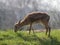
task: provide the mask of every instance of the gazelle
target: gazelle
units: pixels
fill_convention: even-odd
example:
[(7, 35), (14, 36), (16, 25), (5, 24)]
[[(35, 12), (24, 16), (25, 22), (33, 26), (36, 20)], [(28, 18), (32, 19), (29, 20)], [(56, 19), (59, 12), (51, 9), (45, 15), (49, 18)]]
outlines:
[(51, 29), (49, 25), (48, 25), (50, 17), (47, 13), (35, 12), (31, 13), (30, 13), (25, 17), (23, 17), (25, 18), (20, 21), (16, 23), (14, 27), (15, 27), (14, 30), (15, 32), (19, 31), (17, 30), (23, 26), (30, 24), (29, 35), (30, 33), (32, 28), (32, 24), (35, 22), (43, 22), (41, 23), (45, 26), (46, 32), (46, 36), (48, 32), (49, 33), (48, 36), (50, 36), (50, 33)]

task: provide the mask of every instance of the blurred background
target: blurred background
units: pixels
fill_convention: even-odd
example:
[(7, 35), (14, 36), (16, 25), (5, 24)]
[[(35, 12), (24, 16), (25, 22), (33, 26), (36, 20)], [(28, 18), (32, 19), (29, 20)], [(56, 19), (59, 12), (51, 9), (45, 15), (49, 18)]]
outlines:
[[(15, 22), (19, 21), (19, 20), (24, 18), (28, 13), (35, 12), (47, 12), (49, 14), (50, 18), (50, 24), (51, 28), (55, 29), (59, 29), (60, 27), (60, 0), (0, 0), (0, 29), (13, 29), (14, 27)], [(44, 28), (45, 27), (40, 24), (35, 24), (34, 23), (33, 28), (38, 29)], [(29, 26), (26, 26), (24, 27), (23, 28), (27, 27), (26, 28)]]

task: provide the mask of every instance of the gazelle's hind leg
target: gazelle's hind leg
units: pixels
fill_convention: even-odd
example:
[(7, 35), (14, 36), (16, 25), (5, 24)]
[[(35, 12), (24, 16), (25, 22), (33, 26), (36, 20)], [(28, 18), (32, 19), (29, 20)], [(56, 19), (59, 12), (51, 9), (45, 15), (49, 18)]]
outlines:
[(48, 35), (50, 38), (51, 27), (49, 25), (48, 29), (49, 27), (49, 35)]
[(48, 21), (44, 20), (42, 20), (43, 25), (45, 25), (46, 32), (46, 36), (48, 32), (48, 36), (50, 36), (50, 32), (51, 30), (49, 24), (48, 26)]
[(48, 24), (49, 23), (45, 24), (46, 32), (46, 36), (48, 32), (48, 37), (50, 37), (51, 28), (50, 27)]
[(46, 35), (47, 35), (48, 29), (49, 28), (45, 26), (46, 31)]
[(46, 29), (46, 33), (48, 33), (48, 37), (50, 37), (51, 28), (48, 23), (47, 21), (45, 25)]

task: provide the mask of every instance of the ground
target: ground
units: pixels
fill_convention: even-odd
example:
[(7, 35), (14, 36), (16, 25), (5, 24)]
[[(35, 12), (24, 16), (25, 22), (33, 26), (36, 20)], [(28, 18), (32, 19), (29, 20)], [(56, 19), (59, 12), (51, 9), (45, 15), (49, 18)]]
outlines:
[(15, 33), (13, 30), (9, 30), (5, 31), (0, 30), (0, 45), (60, 45), (60, 30), (56, 29), (55, 29), (51, 31), (51, 37), (47, 37), (49, 36), (45, 35), (45, 31), (35, 31), (34, 35), (32, 31), (30, 35), (29, 34), (27, 31), (19, 31)]

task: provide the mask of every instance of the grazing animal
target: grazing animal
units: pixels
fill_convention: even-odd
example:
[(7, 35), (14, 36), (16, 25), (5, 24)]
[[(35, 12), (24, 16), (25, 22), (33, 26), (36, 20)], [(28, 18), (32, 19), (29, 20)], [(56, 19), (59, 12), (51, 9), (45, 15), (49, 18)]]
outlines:
[[(25, 18), (16, 23), (14, 27), (16, 28), (14, 28), (15, 30), (13, 31), (17, 32), (17, 30), (23, 26), (30, 24), (29, 35), (30, 33), (32, 28), (32, 24), (35, 22), (40, 22), (45, 26), (46, 32), (46, 36), (48, 32), (48, 36), (50, 36), (50, 33), (51, 29), (49, 25), (48, 25), (50, 17), (47, 13), (37, 12), (32, 12), (34, 13), (29, 13), (28, 15), (24, 17)], [(34, 33), (34, 30), (33, 31)]]

